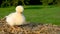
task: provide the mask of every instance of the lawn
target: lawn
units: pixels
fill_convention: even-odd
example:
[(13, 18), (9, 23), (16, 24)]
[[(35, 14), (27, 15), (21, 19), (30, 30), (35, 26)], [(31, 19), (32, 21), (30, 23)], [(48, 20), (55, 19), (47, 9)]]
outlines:
[[(24, 14), (26, 18), (26, 21), (38, 23), (50, 23), (60, 25), (60, 7), (50, 6), (39, 6), (41, 5), (37, 6), (38, 5), (34, 6), (25, 6)], [(10, 13), (15, 11), (15, 7), (9, 7), (7, 8), (0, 8), (0, 19), (4, 17)]]

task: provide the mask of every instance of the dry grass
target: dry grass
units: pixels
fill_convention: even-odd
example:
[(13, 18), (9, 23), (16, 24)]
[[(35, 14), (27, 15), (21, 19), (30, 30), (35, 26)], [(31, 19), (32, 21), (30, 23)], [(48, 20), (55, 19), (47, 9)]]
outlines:
[(6, 24), (5, 20), (1, 19), (3, 20), (0, 20), (0, 34), (60, 34), (60, 26), (55, 25), (51, 24), (46, 24), (34, 23), (31, 22), (31, 23), (18, 26), (17, 29), (15, 26), (15, 30), (10, 27), (12, 26), (10, 26), (7, 24)]

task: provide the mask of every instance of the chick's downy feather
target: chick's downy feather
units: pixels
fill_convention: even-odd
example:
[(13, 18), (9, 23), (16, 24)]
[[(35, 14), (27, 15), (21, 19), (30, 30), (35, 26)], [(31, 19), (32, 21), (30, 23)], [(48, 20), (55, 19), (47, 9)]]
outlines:
[[(12, 13), (7, 16), (6, 16), (6, 21), (9, 25), (13, 26), (13, 25), (21, 25), (24, 24), (25, 21), (25, 18), (23, 14), (20, 13), (19, 11), (21, 10), (21, 13), (23, 10), (22, 11), (20, 7), (22, 7), (21, 6), (17, 8), (17, 11), (16, 12)], [(20, 10), (19, 10), (20, 9)], [(19, 13), (18, 12), (19, 12)]]

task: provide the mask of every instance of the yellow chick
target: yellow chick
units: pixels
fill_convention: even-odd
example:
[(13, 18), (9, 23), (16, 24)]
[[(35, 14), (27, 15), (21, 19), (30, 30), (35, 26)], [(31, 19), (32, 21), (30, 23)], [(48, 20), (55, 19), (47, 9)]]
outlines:
[(7, 24), (9, 24), (11, 26), (17, 25), (21, 25), (25, 23), (25, 18), (23, 14), (22, 13), (24, 9), (23, 6), (17, 6), (16, 8), (16, 12), (12, 13), (7, 16), (6, 15), (6, 20)]

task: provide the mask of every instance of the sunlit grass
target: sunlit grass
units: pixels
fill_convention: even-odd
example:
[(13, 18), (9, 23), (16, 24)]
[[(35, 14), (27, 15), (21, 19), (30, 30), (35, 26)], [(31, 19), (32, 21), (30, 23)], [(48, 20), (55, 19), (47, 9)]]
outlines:
[[(25, 18), (26, 16), (26, 21), (34, 22), (39, 23), (49, 23), (56, 24), (60, 25), (60, 7), (56, 7), (52, 6), (53, 7), (49, 6), (26, 6), (24, 12)], [(0, 18), (2, 18), (10, 13), (15, 11), (15, 7), (10, 7), (8, 8), (0, 8)]]

